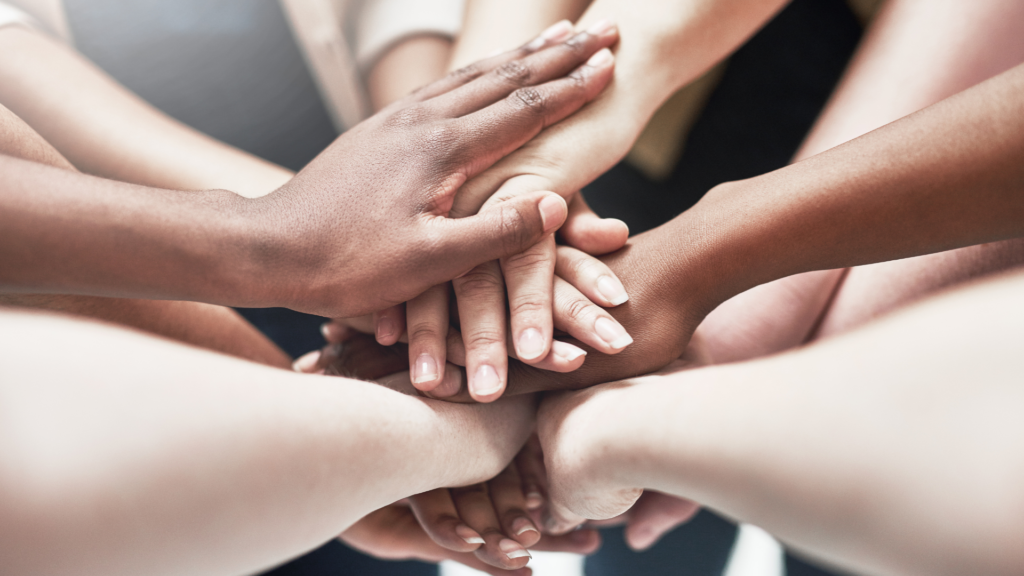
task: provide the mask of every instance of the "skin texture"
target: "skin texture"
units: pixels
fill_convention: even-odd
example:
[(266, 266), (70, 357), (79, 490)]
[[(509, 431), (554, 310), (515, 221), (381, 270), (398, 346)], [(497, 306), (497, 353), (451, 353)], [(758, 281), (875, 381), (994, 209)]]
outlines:
[[(411, 495), (442, 486), (467, 485), (495, 476), (509, 463), (532, 429), (533, 400), (523, 397), (485, 406), (461, 406), (413, 397), (374, 384), (314, 377), (278, 370), (146, 336), (133, 331), (49, 315), (2, 310), (0, 340), (9, 355), (0, 367), (0, 409), (5, 432), (0, 437), (0, 531), (5, 543), (0, 558), (6, 574), (204, 574), (251, 573), (318, 546), (374, 510)], [(60, 363), (51, 362), (54, 336), (76, 343), (63, 349)], [(41, 378), (39, 365), (48, 366)]]
[[(5, 167), (5, 215), (20, 214), (18, 225), (5, 223), (4, 260), (12, 264), (3, 280), (8, 290), (77, 292), (82, 294), (181, 298), (236, 305), (281, 305), (321, 314), (349, 315), (377, 308), (389, 299), (396, 302), (466, 270), (472, 263), (522, 249), (559, 225), (565, 216), (565, 204), (544, 194), (509, 202), (486, 214), (456, 221), (444, 218), (455, 185), (592, 98), (608, 80), (611, 68), (580, 68), (576, 76), (558, 81), (590, 56), (574, 47), (528, 55), (528, 48), (492, 59), (472, 73), (458, 74), (432, 86), (345, 134), (312, 164), (278, 192), (261, 199), (245, 200), (226, 192), (185, 193), (147, 189), (66, 173), (8, 158), (0, 158)], [(41, 223), (55, 218), (45, 207), (52, 202), (64, 202), (83, 218), (64, 224), (59, 248)], [(519, 56), (528, 58), (522, 65), (539, 67), (530, 82), (551, 82), (515, 92), (522, 84), (508, 78), (502, 65)], [(389, 170), (393, 185), (385, 186), (378, 176), (386, 167), (364, 161), (397, 155), (406, 155), (400, 172)], [(32, 246), (61, 256), (60, 267), (41, 269), (22, 247)], [(339, 221), (324, 217), (332, 210), (345, 222), (345, 238), (361, 239), (361, 246), (339, 246)], [(393, 231), (389, 246), (369, 230), (380, 230), (386, 221)], [(389, 192), (398, 203), (363, 196), (366, 189)], [(482, 144), (478, 126), (486, 126), (503, 134)], [(388, 267), (383, 267), (377, 253), (389, 254)], [(194, 230), (183, 244), (180, 229)], [(347, 171), (345, 162), (362, 166), (361, 170)], [(99, 254), (118, 253), (119, 259), (99, 258)], [(372, 271), (385, 268), (390, 280)], [(108, 250), (114, 244), (132, 249)]]
[(1024, 537), (1020, 487), (1024, 477), (1024, 428), (1015, 408), (1022, 400), (1018, 343), (1023, 335), (1019, 299), (1024, 277), (1016, 274), (951, 292), (834, 339), (771, 358), (597, 386), (582, 392), (548, 396), (538, 416), (553, 507), (569, 517), (604, 518), (627, 510), (643, 487), (694, 499), (733, 518), (762, 526), (793, 546), (858, 574), (1019, 574), (1024, 565), (1018, 541)]

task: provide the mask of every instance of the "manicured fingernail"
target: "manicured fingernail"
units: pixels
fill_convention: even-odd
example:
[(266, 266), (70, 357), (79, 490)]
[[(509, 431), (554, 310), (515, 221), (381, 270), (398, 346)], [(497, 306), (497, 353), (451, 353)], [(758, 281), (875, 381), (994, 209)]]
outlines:
[(595, 330), (598, 336), (613, 349), (622, 349), (634, 342), (632, 338), (621, 325), (605, 317), (600, 317), (595, 324)]
[(544, 352), (545, 344), (544, 339), (540, 331), (534, 328), (528, 328), (521, 333), (518, 339), (517, 346), (517, 354), (521, 360), (532, 360), (539, 357)]
[(597, 36), (603, 35), (613, 29), (615, 25), (610, 19), (601, 19), (589, 27), (586, 31), (589, 34)]
[(527, 45), (528, 49), (535, 50), (539, 49), (547, 44), (560, 42), (572, 34), (573, 30), (572, 24), (567, 20), (562, 20), (545, 29), (539, 36)]
[(568, 362), (572, 362), (580, 357), (587, 355), (585, 351), (571, 344), (558, 341), (554, 341), (552, 344), (552, 351), (557, 356)]
[(532, 522), (532, 521), (525, 517), (520, 517), (512, 522), (512, 529), (515, 535), (518, 536), (530, 531), (539, 533), (539, 531)]
[(484, 539), (475, 531), (466, 525), (460, 524), (455, 527), (455, 533), (467, 543), (472, 545), (485, 543)]
[(292, 365), (294, 371), (302, 373), (309, 373), (314, 369), (321, 356), (321, 351), (317, 350), (306, 354), (295, 360)]
[(595, 68), (602, 68), (611, 65), (614, 61), (614, 57), (609, 49), (603, 48), (590, 57), (587, 62), (587, 65)]
[(518, 543), (511, 539), (505, 538), (500, 541), (498, 545), (500, 549), (504, 552), (509, 559), (515, 559), (525, 557), (532, 558), (529, 552)]
[(396, 329), (394, 321), (389, 317), (385, 316), (378, 321), (376, 330), (378, 339), (384, 339), (389, 338), (394, 335)]
[(417, 384), (436, 380), (438, 376), (438, 366), (436, 361), (431, 355), (424, 353), (419, 356), (413, 365), (412, 376), (412, 383)]
[(556, 194), (550, 194), (541, 200), (538, 206), (542, 220), (544, 232), (550, 232), (561, 226), (567, 215), (567, 206), (564, 200)]
[(489, 365), (482, 365), (477, 370), (470, 384), (475, 395), (483, 397), (492, 395), (500, 391), (502, 386), (501, 382), (495, 369)]
[(541, 507), (544, 501), (542, 495), (536, 491), (532, 491), (525, 495), (525, 502), (526, 508), (530, 510), (534, 510)]
[(628, 299), (628, 295), (620, 282), (612, 276), (604, 275), (597, 280), (597, 289), (611, 304), (616, 306), (625, 303)]

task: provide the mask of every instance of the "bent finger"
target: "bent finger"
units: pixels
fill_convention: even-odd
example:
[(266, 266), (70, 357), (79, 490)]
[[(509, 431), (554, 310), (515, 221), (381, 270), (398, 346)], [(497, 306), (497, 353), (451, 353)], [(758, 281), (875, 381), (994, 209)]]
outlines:
[(496, 514), (506, 535), (517, 541), (525, 547), (531, 547), (541, 539), (541, 533), (526, 510), (525, 497), (517, 467), (513, 464), (509, 466), (489, 482), (490, 496)]
[(556, 255), (554, 237), (550, 235), (522, 253), (501, 259), (501, 266), (508, 294), (511, 332), (517, 358), (532, 366), (547, 356), (551, 348), (553, 329), (552, 313), (553, 297), (553, 282)]
[(443, 284), (432, 287), (406, 304), (407, 328), (409, 344), (409, 360), (412, 384), (420, 391), (431, 391), (439, 385), (444, 375), (443, 369), (446, 362), (446, 343), (449, 326), (448, 304), (449, 300), (449, 284)]
[(437, 489), (410, 497), (409, 504), (419, 523), (434, 542), (446, 549), (458, 552), (473, 552), (485, 543), (481, 534), (463, 522), (459, 515), (448, 489)]
[(591, 209), (580, 192), (576, 192), (569, 199), (569, 212), (566, 222), (559, 230), (559, 236), (569, 245), (591, 255), (601, 255), (616, 251), (624, 246), (628, 240), (629, 230), (625, 222), (614, 218), (601, 218)]
[(373, 313), (373, 320), (377, 342), (384, 346), (391, 346), (398, 342), (405, 332), (405, 304), (400, 304), (383, 310)]
[(605, 307), (613, 307), (625, 303), (629, 298), (621, 282), (611, 269), (601, 261), (577, 249), (566, 246), (558, 246), (557, 251), (557, 259), (554, 273), (573, 286), (593, 302)]
[(480, 534), (486, 543), (474, 552), (482, 561), (497, 567), (508, 569), (516, 569), (524, 567), (530, 559), (530, 554), (520, 543), (506, 536), (496, 515), (487, 484), (478, 484), (467, 487), (450, 489), (452, 499), (461, 519), (469, 526)]

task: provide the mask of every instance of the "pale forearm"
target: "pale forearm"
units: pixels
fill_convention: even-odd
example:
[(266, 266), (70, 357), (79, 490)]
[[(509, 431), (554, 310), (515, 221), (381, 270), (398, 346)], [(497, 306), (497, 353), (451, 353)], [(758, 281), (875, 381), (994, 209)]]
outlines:
[(186, 190), (227, 189), (246, 196), (259, 196), (275, 190), (290, 179), (291, 172), (206, 136), (172, 119), (128, 91), (71, 49), (44, 35), (17, 26), (0, 30), (0, 102), (21, 117), (79, 169), (108, 178), (155, 187)]
[[(139, 336), (128, 331), (45, 316), (5, 312), (1, 339), (9, 358), (0, 366), (4, 419), (10, 432), (2, 436), (0, 471), (0, 530), (7, 544), (0, 553), (6, 574), (249, 573), (321, 544), (370, 511), (407, 496), (442, 486), (474, 483), (500, 472), (529, 432), (532, 409), (528, 400), (484, 406), (442, 404), (401, 394), (367, 383), (293, 374)], [(62, 360), (53, 364), (53, 334), (76, 343), (57, 352)]]
[(864, 574), (1018, 574), (1024, 565), (1017, 542), (1024, 537), (1020, 487), (1024, 481), (1024, 427), (1015, 408), (1023, 401), (1017, 345), (1024, 336), (1024, 318), (1017, 303), (1024, 278), (1019, 275), (940, 298), (843, 337), (772, 359), (682, 373), (610, 393), (600, 400), (601, 439), (615, 439), (609, 460), (600, 464), (606, 488), (645, 487), (695, 499), (732, 517), (760, 525), (795, 546)]

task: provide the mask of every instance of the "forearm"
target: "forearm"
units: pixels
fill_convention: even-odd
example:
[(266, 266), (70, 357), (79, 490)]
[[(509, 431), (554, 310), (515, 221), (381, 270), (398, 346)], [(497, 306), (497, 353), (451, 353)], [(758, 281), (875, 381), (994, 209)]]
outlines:
[(1024, 336), (1024, 318), (1017, 303), (1024, 279), (1018, 275), (931, 301), (846, 336), (772, 359), (687, 372), (609, 393), (599, 404), (600, 439), (608, 440), (609, 459), (594, 466), (606, 489), (644, 487), (694, 499), (728, 515), (758, 525), (798, 547), (861, 573), (904, 574), (1017, 574), (1024, 564), (1017, 542), (1024, 536), (1020, 486), (1024, 478), (1024, 427), (1015, 409), (1023, 401), (1017, 345)]
[(458, 69), (497, 51), (503, 51), (528, 42), (549, 26), (561, 20), (577, 21), (590, 0), (527, 0), (511, 3), (500, 0), (468, 0), (466, 7), (462, 30), (456, 42), (449, 69)]
[(277, 243), (256, 223), (258, 219), (244, 212), (250, 201), (228, 192), (186, 192), (148, 188), (97, 178), (0, 155), (0, 259), (4, 263), (0, 284), (6, 292), (71, 294), (160, 299), (184, 299), (239, 306), (268, 304), (259, 296), (265, 293), (266, 282), (257, 282), (252, 241), (260, 240), (268, 251)]
[(125, 89), (71, 49), (44, 35), (17, 27), (0, 29), (0, 102), (28, 123), (77, 167), (86, 172), (117, 180), (164, 188), (187, 190), (227, 189), (246, 196), (258, 196), (271, 192), (289, 180), (291, 172), (210, 138), (166, 116)]
[(680, 254), (699, 254), (680, 261), (699, 270), (711, 295), (706, 311), (731, 296), (762, 283), (801, 272), (851, 266), (901, 258), (1024, 235), (1024, 198), (1019, 192), (1024, 183), (1024, 167), (1019, 161), (1024, 145), (1024, 100), (1020, 96), (1024, 81), (1024, 67), (1019, 67), (954, 97), (820, 155), (757, 178), (720, 186), (657, 234), (678, 247)]
[[(293, 556), (332, 538), (366, 513), (407, 496), (442, 486), (468, 484), (496, 475), (513, 456), (531, 429), (532, 402), (521, 400), (486, 406), (449, 405), (404, 395), (372, 384), (293, 374), (162, 342), (122, 330), (51, 317), (6, 312), (0, 337), (9, 359), (0, 366), (3, 419), (9, 430), (2, 438), (0, 528), (4, 538), (3, 565), (10, 574), (67, 573), (248, 573)], [(54, 333), (77, 343), (60, 351), (62, 362), (52, 363)]]

